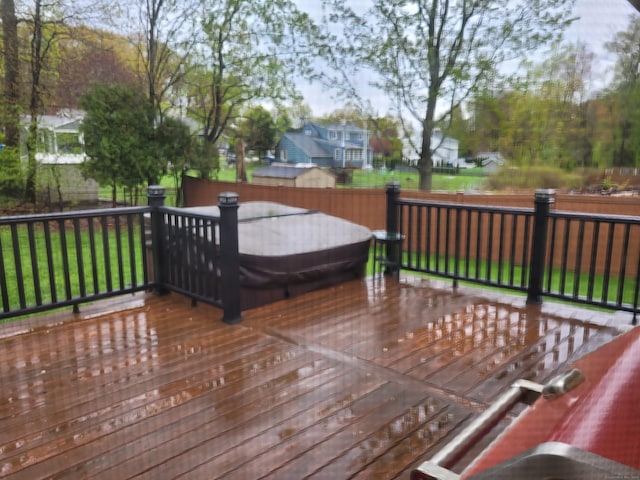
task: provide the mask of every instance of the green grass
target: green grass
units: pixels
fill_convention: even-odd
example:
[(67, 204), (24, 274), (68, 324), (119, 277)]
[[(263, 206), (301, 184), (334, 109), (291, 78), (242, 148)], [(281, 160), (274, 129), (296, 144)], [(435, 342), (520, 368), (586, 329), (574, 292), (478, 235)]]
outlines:
[[(468, 276), (470, 284), (476, 276), (483, 281), (489, 281), (496, 284), (510, 284), (513, 277), (513, 284), (518, 286), (522, 284), (527, 285), (529, 271), (518, 265), (512, 265), (504, 261), (501, 266), (496, 262), (470, 260), (468, 274), (465, 260), (461, 258), (458, 262), (458, 274)], [(549, 291), (553, 294), (561, 294), (568, 297), (574, 296), (576, 284), (578, 284), (577, 296), (582, 299), (586, 299), (589, 293), (589, 274), (582, 274), (576, 277), (571, 271), (567, 271), (563, 282), (561, 269), (554, 269), (550, 272), (546, 270), (543, 282), (543, 291), (549, 286)], [(595, 302), (604, 299), (611, 304), (616, 304), (618, 300), (620, 282), (618, 276), (609, 278), (606, 294), (605, 293), (605, 277), (601, 274), (596, 274), (593, 279), (591, 295)], [(423, 256), (419, 261), (414, 254), (410, 264), (415, 268), (424, 268), (427, 264), (431, 270), (435, 270), (436, 261), (440, 272), (445, 272), (452, 275), (455, 268), (455, 260), (450, 258), (447, 262), (444, 256), (431, 255), (428, 259)], [(636, 285), (634, 277), (626, 277), (623, 283), (622, 304), (633, 305)], [(409, 258), (405, 251), (403, 259), (404, 264), (409, 263)], [(417, 272), (411, 272), (416, 275), (424, 275)], [(503, 290), (506, 287), (495, 287)], [(434, 274), (423, 274), (429, 276), (434, 276)]]
[[(417, 190), (419, 183), (418, 173), (397, 171), (382, 171), (378, 170), (366, 171), (354, 169), (351, 185), (341, 186), (341, 188), (384, 188), (390, 181), (400, 181), (402, 190)], [(449, 191), (451, 192), (475, 190), (482, 189), (485, 181), (482, 175), (482, 169), (469, 169), (464, 171), (459, 175), (441, 175), (437, 174), (433, 176), (433, 191)], [(234, 167), (222, 167), (218, 173), (217, 180), (231, 182), (236, 182), (236, 171)], [(265, 166), (257, 162), (248, 163), (247, 170), (248, 181), (251, 181), (252, 172)]]
[[(107, 260), (111, 268), (111, 288), (117, 290), (121, 285), (130, 286), (133, 281), (131, 259), (130, 253), (134, 253), (136, 284), (142, 283), (144, 274), (143, 270), (142, 249), (139, 241), (140, 235), (139, 227), (133, 228), (134, 244), (129, 246), (128, 239), (123, 238), (121, 242), (122, 260), (122, 273), (118, 268), (118, 241), (115, 229), (112, 224), (106, 234), (108, 245), (108, 253), (103, 247), (102, 231), (98, 228), (92, 242), (88, 230), (84, 229), (79, 232), (80, 248), (76, 248), (76, 237), (71, 229), (65, 229), (66, 249), (63, 247), (62, 232), (53, 230), (50, 235), (51, 249), (51, 258), (47, 258), (46, 239), (42, 226), (34, 230), (33, 241), (37, 268), (33, 268), (27, 228), (21, 225), (17, 230), (17, 243), (20, 249), (18, 257), (14, 253), (14, 243), (11, 232), (8, 227), (0, 228), (0, 241), (2, 248), (4, 273), (6, 278), (8, 302), (10, 310), (20, 309), (19, 281), (24, 289), (24, 304), (28, 307), (37, 305), (36, 280), (39, 284), (40, 304), (48, 304), (52, 302), (54, 288), (58, 300), (81, 297), (81, 289), (79, 259), (83, 269), (83, 276), (86, 295), (105, 293), (108, 289), (106, 270)], [(67, 256), (66, 266), (69, 272), (69, 285), (65, 283), (64, 273), (65, 269), (64, 252)], [(54, 268), (53, 283), (49, 277), (49, 259)], [(96, 266), (94, 272), (92, 256)], [(94, 273), (96, 278), (97, 288), (94, 282)], [(122, 232), (127, 232), (123, 225)]]

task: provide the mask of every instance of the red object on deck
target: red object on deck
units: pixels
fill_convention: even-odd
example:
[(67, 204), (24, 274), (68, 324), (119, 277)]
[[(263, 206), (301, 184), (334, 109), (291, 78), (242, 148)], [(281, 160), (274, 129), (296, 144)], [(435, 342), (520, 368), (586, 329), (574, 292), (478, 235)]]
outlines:
[(574, 389), (555, 399), (540, 398), (524, 413), (462, 473), (461, 478), (466, 479), (548, 442), (560, 442), (636, 469), (640, 470), (640, 415), (638, 411), (640, 404), (640, 328), (635, 328), (576, 362), (574, 367), (580, 370), (586, 380)]

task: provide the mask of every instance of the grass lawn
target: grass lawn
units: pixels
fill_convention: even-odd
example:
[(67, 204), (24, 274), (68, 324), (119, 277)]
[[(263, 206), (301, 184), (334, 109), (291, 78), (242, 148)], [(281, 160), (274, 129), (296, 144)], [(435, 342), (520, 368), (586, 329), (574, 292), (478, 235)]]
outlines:
[[(18, 225), (16, 238), (19, 249), (16, 256), (13, 235), (9, 228), (0, 228), (0, 243), (2, 247), (2, 265), (4, 277), (6, 281), (6, 290), (2, 296), (7, 298), (9, 310), (16, 310), (22, 305), (27, 307), (51, 303), (55, 295), (58, 300), (63, 300), (115, 290), (133, 284), (133, 271), (136, 275), (135, 283), (140, 284), (144, 276), (141, 241), (136, 241), (140, 236), (140, 228), (134, 225), (132, 233), (134, 243), (130, 245), (127, 234), (127, 229), (123, 226), (119, 240), (113, 225), (109, 224), (106, 233), (97, 225), (93, 239), (85, 228), (78, 232), (77, 239), (73, 229), (65, 229), (66, 243), (63, 239), (61, 232), (52, 228), (48, 239), (42, 227), (35, 227), (31, 241), (26, 226)], [(49, 241), (51, 256), (47, 255), (47, 242)], [(135, 263), (135, 270), (131, 264), (132, 258)], [(107, 276), (107, 264), (111, 272)], [(35, 263), (31, 262), (35, 253)], [(81, 248), (75, 247), (78, 241)], [(52, 267), (50, 277), (49, 263)], [(63, 274), (68, 271), (68, 278)], [(2, 300), (2, 307), (7, 308)]]
[[(418, 190), (419, 178), (418, 173), (397, 171), (382, 171), (378, 170), (366, 171), (355, 169), (353, 173), (352, 186), (341, 186), (341, 188), (384, 188), (390, 181), (400, 181), (402, 190)], [(482, 189), (485, 180), (481, 173), (481, 169), (468, 169), (458, 175), (441, 175), (437, 174), (433, 176), (433, 191), (447, 191), (451, 192), (477, 190)], [(231, 182), (236, 182), (236, 172), (235, 167), (226, 167), (222, 166), (218, 174), (217, 180)], [(247, 173), (249, 182), (251, 179), (251, 174), (255, 170), (265, 166), (257, 162), (248, 164)]]
[[(550, 272), (546, 269), (543, 281), (543, 290), (548, 290), (553, 293), (561, 293), (565, 295), (572, 295), (577, 292), (577, 298), (586, 299), (590, 294), (595, 303), (603, 299), (612, 304), (616, 304), (619, 293), (619, 278), (615, 276), (611, 277), (606, 285), (604, 275), (596, 274), (592, 280), (593, 284), (589, 286), (589, 275), (584, 273), (577, 276), (571, 271), (566, 271), (564, 278), (560, 269), (555, 268)], [(468, 268), (465, 259), (459, 259), (458, 264), (459, 275), (491, 282), (497, 285), (527, 285), (529, 272), (519, 265), (512, 265), (506, 262), (502, 263), (470, 260)], [(448, 265), (444, 256), (431, 255), (428, 259), (422, 255), (419, 259), (415, 254), (410, 261), (405, 252), (403, 262), (409, 264), (412, 268), (436, 270), (450, 274), (455, 271), (455, 260), (449, 258)], [(633, 306), (636, 282), (633, 277), (629, 276), (625, 278), (621, 295), (621, 303)], [(411, 271), (412, 275), (444, 278), (437, 275)], [(479, 285), (472, 281), (467, 281), (468, 285)], [(484, 285), (481, 288), (493, 288)], [(504, 288), (496, 286), (496, 290)]]

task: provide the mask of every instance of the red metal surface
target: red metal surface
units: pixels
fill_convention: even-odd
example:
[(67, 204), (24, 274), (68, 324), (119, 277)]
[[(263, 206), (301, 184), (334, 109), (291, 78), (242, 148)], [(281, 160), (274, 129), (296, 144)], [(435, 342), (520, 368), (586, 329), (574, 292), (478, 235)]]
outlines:
[(640, 416), (637, 411), (640, 404), (640, 328), (636, 328), (619, 337), (576, 362), (574, 367), (580, 369), (586, 378), (585, 382), (559, 398), (549, 400), (541, 398), (515, 421), (494, 443), (463, 472), (462, 478), (466, 479), (472, 476), (545, 442), (562, 442), (640, 470)]

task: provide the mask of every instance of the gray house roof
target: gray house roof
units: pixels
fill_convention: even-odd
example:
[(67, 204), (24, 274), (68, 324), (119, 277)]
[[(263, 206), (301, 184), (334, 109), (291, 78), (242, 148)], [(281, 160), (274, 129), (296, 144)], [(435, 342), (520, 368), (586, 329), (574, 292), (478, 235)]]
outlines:
[(324, 139), (314, 136), (307, 135), (301, 132), (290, 132), (285, 134), (289, 140), (300, 148), (305, 154), (311, 158), (322, 157), (332, 157), (335, 145)]
[(304, 173), (318, 167), (311, 166), (307, 167), (300, 167), (292, 165), (272, 165), (253, 172), (253, 176), (277, 178), (296, 178)]

